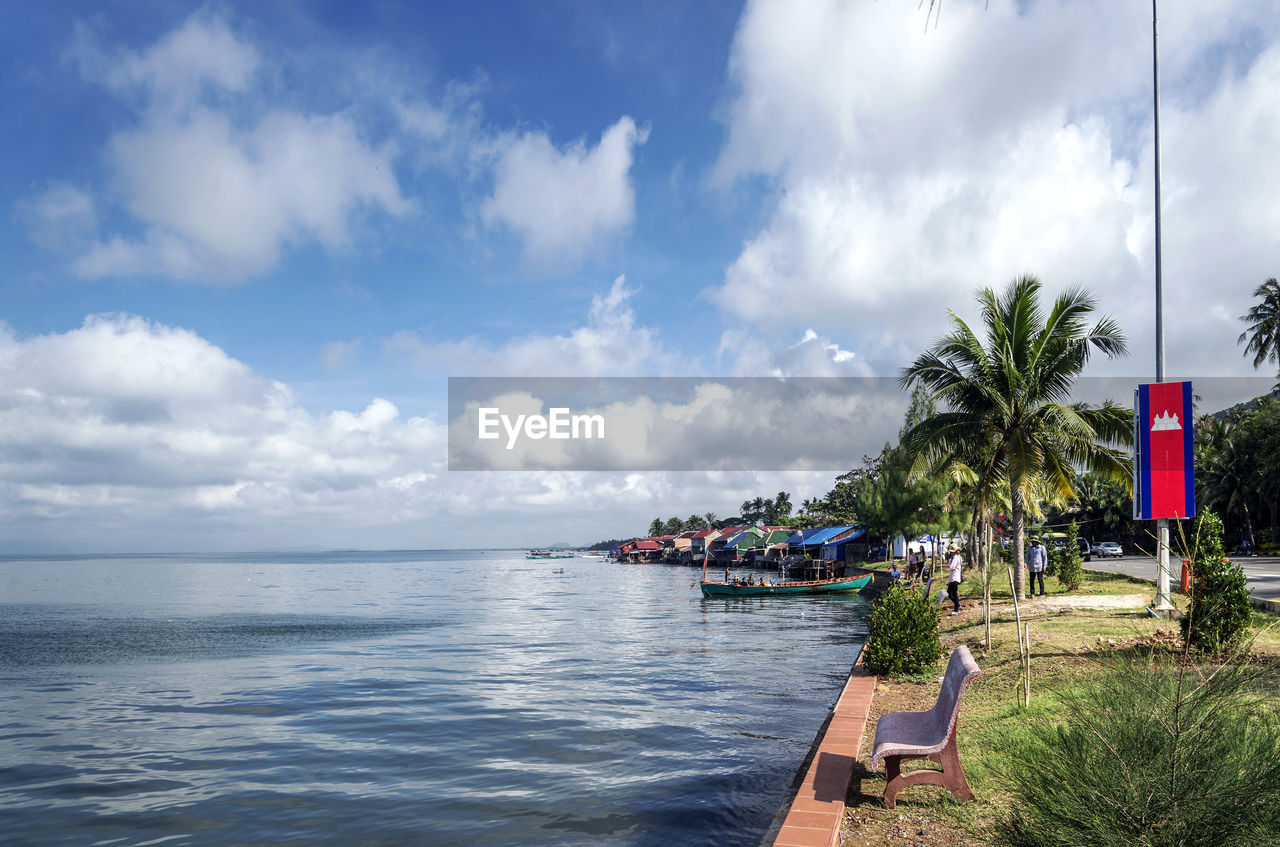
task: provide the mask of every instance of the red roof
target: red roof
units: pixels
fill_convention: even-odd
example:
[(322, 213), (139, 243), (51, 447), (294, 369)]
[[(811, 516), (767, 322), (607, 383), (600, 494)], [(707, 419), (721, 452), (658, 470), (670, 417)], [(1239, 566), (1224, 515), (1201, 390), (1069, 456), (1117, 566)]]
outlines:
[(661, 545), (655, 541), (645, 539), (637, 542), (636, 543), (636, 549), (643, 550), (656, 550), (661, 548)]
[(696, 532), (692, 537), (695, 538), (704, 538), (714, 533), (720, 532), (719, 530), (711, 529), (706, 529), (701, 531)]

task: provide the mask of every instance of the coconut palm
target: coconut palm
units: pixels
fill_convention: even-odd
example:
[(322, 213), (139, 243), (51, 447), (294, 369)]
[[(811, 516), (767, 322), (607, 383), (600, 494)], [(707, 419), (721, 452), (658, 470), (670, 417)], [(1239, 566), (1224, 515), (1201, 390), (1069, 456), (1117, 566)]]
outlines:
[(1202, 439), (1197, 451), (1198, 469), (1197, 478), (1198, 502), (1202, 508), (1215, 510), (1224, 516), (1235, 513), (1242, 517), (1242, 538), (1256, 549), (1251, 512), (1249, 506), (1262, 484), (1265, 473), (1256, 456), (1246, 448), (1247, 439), (1241, 438), (1243, 434), (1237, 426), (1227, 421), (1210, 419), (1197, 435)]
[(1106, 316), (1090, 327), (1086, 320), (1097, 308), (1093, 297), (1083, 289), (1070, 289), (1057, 297), (1047, 315), (1040, 306), (1040, 280), (1030, 275), (1015, 279), (1000, 296), (988, 288), (977, 293), (986, 336), (983, 340), (960, 316), (950, 312), (952, 329), (906, 369), (899, 383), (905, 388), (922, 385), (947, 409), (913, 426), (902, 443), (915, 458), (914, 471), (938, 477), (952, 475), (962, 466), (972, 474), (973, 490), (989, 505), (1001, 484), (1008, 484), (1015, 552), (1015, 593), (1024, 598), (1024, 538), (1028, 499), (1044, 486), (1064, 496), (1072, 495), (1078, 467), (1118, 479), (1127, 479), (1131, 462), (1123, 446), (1132, 442), (1132, 412), (1109, 404), (1096, 409), (1069, 403), (1070, 389), (1095, 350), (1111, 358), (1126, 353), (1124, 336), (1115, 320)]
[(1255, 305), (1244, 315), (1239, 318), (1249, 324), (1249, 328), (1238, 337), (1238, 344), (1247, 342), (1244, 355), (1254, 354), (1253, 367), (1258, 368), (1268, 360), (1274, 360), (1280, 368), (1280, 282), (1275, 278), (1269, 278), (1252, 293), (1262, 301)]

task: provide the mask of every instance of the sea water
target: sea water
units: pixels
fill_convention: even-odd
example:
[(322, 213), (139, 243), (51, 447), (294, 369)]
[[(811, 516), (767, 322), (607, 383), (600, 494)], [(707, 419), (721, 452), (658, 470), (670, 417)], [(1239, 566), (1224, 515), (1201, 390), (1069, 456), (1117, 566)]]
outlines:
[(521, 553), (423, 552), (0, 558), (0, 843), (8, 845), (695, 845), (755, 845), (765, 833), (864, 640), (866, 603), (857, 597), (702, 599), (693, 568), (615, 564), (596, 559), (526, 560)]

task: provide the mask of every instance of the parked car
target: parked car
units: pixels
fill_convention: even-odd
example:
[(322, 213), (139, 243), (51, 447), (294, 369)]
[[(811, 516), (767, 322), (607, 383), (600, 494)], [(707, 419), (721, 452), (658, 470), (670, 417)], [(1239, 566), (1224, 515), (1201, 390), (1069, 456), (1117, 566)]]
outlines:
[(1123, 551), (1118, 543), (1109, 541), (1095, 543), (1092, 548), (1092, 554), (1101, 558), (1118, 558), (1123, 556)]

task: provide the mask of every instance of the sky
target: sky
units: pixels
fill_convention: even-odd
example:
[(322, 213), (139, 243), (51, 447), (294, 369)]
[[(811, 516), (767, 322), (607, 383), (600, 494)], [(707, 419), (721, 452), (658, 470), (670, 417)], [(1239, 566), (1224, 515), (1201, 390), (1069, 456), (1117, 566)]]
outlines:
[[(642, 533), (655, 515), (734, 514), (742, 500), (787, 489), (794, 503), (826, 492), (838, 467), (825, 471), (449, 471), (447, 458), (449, 377), (894, 377), (948, 327), (948, 311), (974, 320), (974, 291), (1034, 272), (1048, 294), (1084, 285), (1127, 334), (1130, 355), (1091, 363), (1088, 375), (1154, 377), (1154, 177), (1150, 5), (1136, 0), (945, 0), (932, 17), (915, 0), (673, 3), (557, 2), (196, 4), (136, 0), (15, 6), (0, 29), (0, 251), (0, 551), (15, 552), (215, 551), (320, 547), (401, 548), (579, 544)], [(1164, 319), (1170, 378), (1251, 376), (1237, 339), (1253, 290), (1280, 266), (1280, 21), (1270, 0), (1166, 0), (1160, 7)]]

